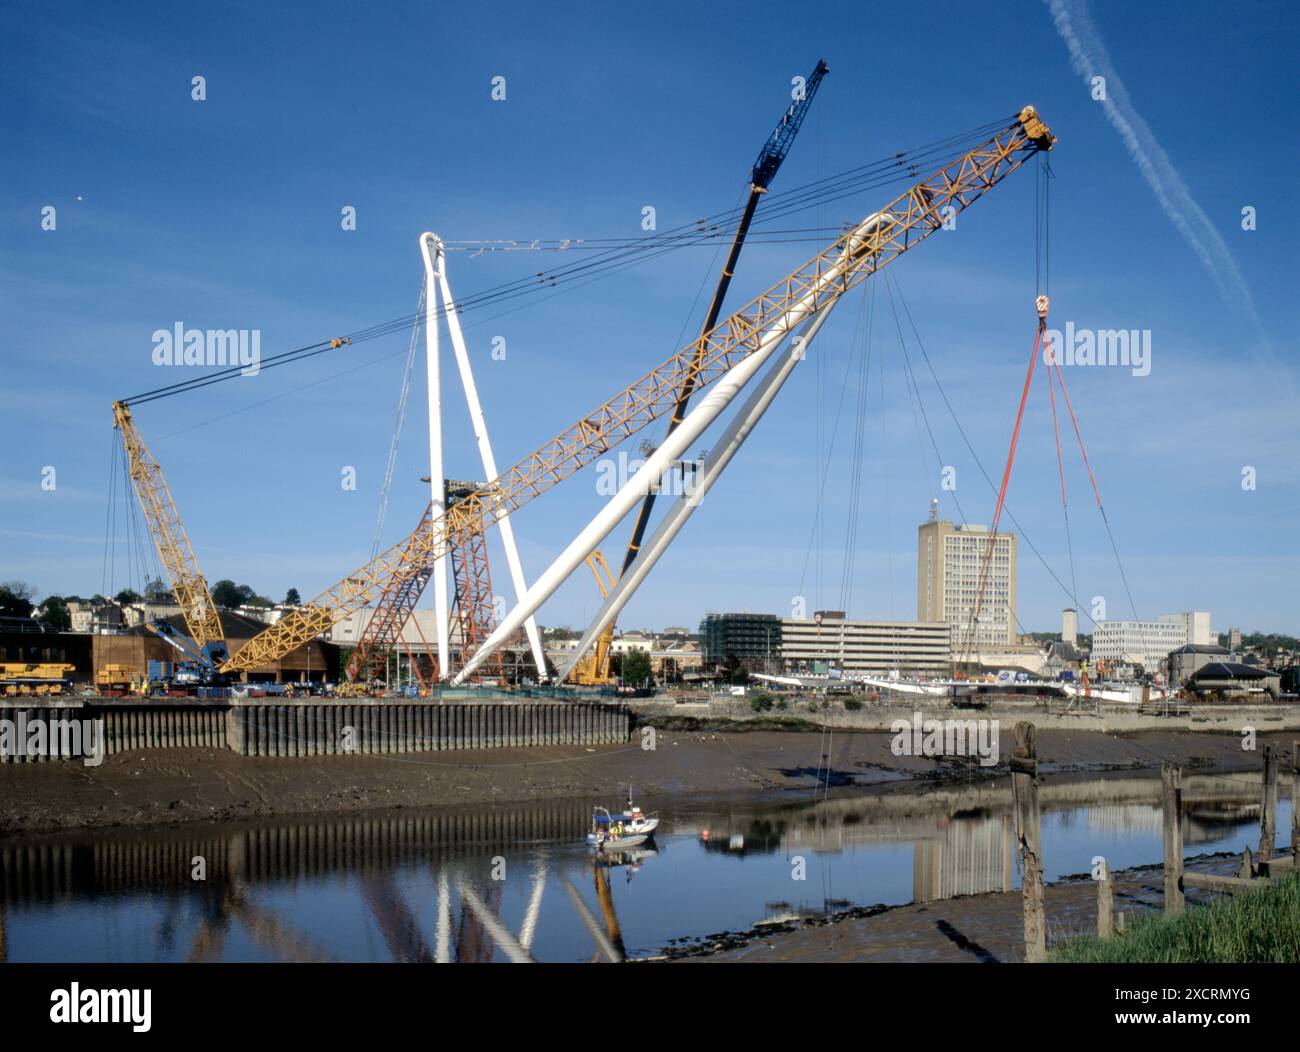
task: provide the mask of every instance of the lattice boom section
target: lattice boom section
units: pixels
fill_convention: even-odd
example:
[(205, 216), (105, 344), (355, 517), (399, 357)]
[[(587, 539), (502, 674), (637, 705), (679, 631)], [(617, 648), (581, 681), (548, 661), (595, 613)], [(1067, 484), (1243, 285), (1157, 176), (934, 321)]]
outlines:
[(144, 445), (127, 406), (119, 402), (114, 404), (115, 420), (122, 433), (131, 479), (177, 603), (181, 609), (191, 636), (200, 647), (224, 638), (217, 612), (160, 466)]

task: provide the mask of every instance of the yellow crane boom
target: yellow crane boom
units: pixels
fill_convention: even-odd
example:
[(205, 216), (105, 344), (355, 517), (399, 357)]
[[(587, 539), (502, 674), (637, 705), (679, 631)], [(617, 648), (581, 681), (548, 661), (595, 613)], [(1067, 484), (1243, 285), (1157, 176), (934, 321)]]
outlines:
[[(614, 677), (609, 674), (609, 660), (613, 637), (613, 627), (609, 626), (600, 635), (590, 653), (579, 660), (571, 675), (573, 682), (583, 686), (601, 686), (613, 682)], [(598, 549), (585, 560), (594, 575), (602, 597), (608, 597), (614, 586), (614, 579), (602, 552)]]
[[(447, 551), (448, 538), (475, 520), (483, 529), (560, 483), (673, 409), (687, 380), (695, 391), (707, 386), (759, 348), (763, 331), (781, 319), (794, 304), (815, 292), (815, 308), (843, 294), (942, 227), (948, 218), (963, 210), (1039, 151), (1051, 149), (1056, 141), (1033, 107), (1028, 105), (1005, 128), (911, 188), (876, 214), (880, 220), (867, 244), (859, 244), (850, 232), (649, 373), (582, 417), (577, 423), (430, 522), (250, 640), (221, 669), (225, 672), (245, 671), (282, 658), (355, 611), (377, 600), (396, 579), (416, 574)], [(830, 288), (823, 280), (836, 267), (844, 270)]]
[(115, 425), (120, 431), (128, 460), (129, 474), (175, 598), (193, 640), (215, 665), (226, 659), (227, 649), (217, 610), (160, 467), (143, 442), (126, 402), (113, 402)]

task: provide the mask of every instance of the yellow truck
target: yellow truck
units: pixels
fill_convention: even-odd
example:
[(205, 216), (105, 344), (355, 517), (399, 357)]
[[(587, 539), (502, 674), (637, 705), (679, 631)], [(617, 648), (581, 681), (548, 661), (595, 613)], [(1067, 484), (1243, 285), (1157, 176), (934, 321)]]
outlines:
[(0, 663), (0, 694), (7, 696), (32, 696), (59, 695), (71, 690), (69, 676), (75, 669), (75, 665), (64, 663)]

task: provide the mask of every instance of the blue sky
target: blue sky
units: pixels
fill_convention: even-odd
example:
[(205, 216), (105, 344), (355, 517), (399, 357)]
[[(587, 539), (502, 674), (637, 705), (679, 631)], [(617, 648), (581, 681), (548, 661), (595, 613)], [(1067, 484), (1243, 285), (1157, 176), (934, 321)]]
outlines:
[[(261, 329), (264, 355), (413, 313), (422, 273), (416, 238), (428, 228), (449, 239), (638, 237), (644, 204), (665, 229), (739, 204), (753, 158), (789, 99), (789, 82), (824, 57), (832, 68), (773, 190), (788, 189), (1036, 106), (1061, 139), (1052, 159), (1051, 280), (1054, 324), (1151, 330), (1152, 372), (1076, 367), (1066, 374), (1139, 616), (1207, 608), (1216, 626), (1298, 633), (1296, 291), (1294, 6), (1279, 2), (1180, 5), (1173, 21), (1160, 7), (1073, 1), (1066, 14), (1089, 12), (1111, 79), (1159, 146), (1221, 242), (1206, 266), (1077, 70), (1047, 5), (928, 5), (921, 27), (915, 5), (659, 4), (654, 9), (562, 4), (6, 5), (0, 259), (5, 379), (0, 395), (0, 579), (24, 579), (44, 593), (90, 593), (131, 581), (120, 530), (105, 574), (105, 525), (114, 400), (191, 374), (152, 365), (152, 331), (173, 326)], [(916, 531), (933, 494), (957, 518), (906, 383), (879, 277), (842, 303), (769, 415), (621, 619), (625, 626), (694, 625), (706, 611), (839, 607), (857, 394), (849, 390), (835, 443), (829, 438), (861, 311), (875, 318), (849, 610), (860, 617), (915, 617)], [(401, 332), (329, 356), (139, 407), (135, 419), (165, 471), (208, 580), (231, 577), (277, 599), (291, 586), (312, 597), (367, 559), (409, 333)], [(500, 465), (513, 463), (684, 344), (698, 327), (720, 262), (711, 247), (693, 247), (503, 314), (466, 315), (467, 332)], [(1035, 173), (1026, 166), (933, 239), (890, 266), (959, 419), (990, 475), (1000, 474), (1033, 333)], [(1054, 573), (1071, 581), (1046, 387), (1037, 375), (1007, 503)], [(1065, 445), (1075, 579), (1082, 603), (1103, 595), (1111, 617), (1132, 612), (1076, 448)], [(533, 502), (515, 517), (526, 568), (535, 576), (600, 506), (591, 470)], [(988, 522), (994, 498), (924, 371), (920, 396), (968, 519)], [(416, 523), (426, 497), (423, 399), (415, 387), (384, 537), (391, 543)], [(557, 264), (554, 254), (450, 254), (449, 279), (461, 297)], [(728, 302), (733, 310), (823, 247), (813, 239), (748, 248)], [(1018, 609), (1025, 630), (1054, 629), (1068, 597), (1022, 543)], [(773, 225), (834, 228), (880, 207), (897, 192), (879, 188)], [(541, 611), (544, 624), (584, 624), (599, 598), (583, 570)], [(447, 387), (448, 474), (476, 476), (476, 456), (456, 387)], [(822, 471), (828, 478), (819, 529), (812, 523)], [(623, 526), (604, 545), (612, 561), (627, 537)], [(357, 230), (341, 230), (340, 209), (357, 208)], [(342, 467), (357, 468), (357, 491), (340, 488)], [(506, 101), (490, 99), (492, 77), (506, 77)], [(506, 361), (489, 357), (492, 336), (506, 338)], [(1257, 230), (1241, 230), (1242, 207), (1257, 209)], [(191, 100), (193, 76), (206, 77), (207, 100)], [(57, 230), (40, 229), (44, 206), (57, 208)], [(57, 468), (57, 489), (41, 489), (44, 467)], [(1237, 274), (1250, 304), (1222, 283)]]

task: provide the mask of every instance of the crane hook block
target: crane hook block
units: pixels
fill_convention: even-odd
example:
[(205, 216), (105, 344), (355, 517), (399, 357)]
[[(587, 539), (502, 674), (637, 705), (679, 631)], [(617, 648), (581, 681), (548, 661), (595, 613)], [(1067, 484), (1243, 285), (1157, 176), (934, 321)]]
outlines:
[(1032, 105), (1024, 106), (1017, 118), (1024, 129), (1025, 133), (1040, 149), (1051, 150), (1057, 141)]

